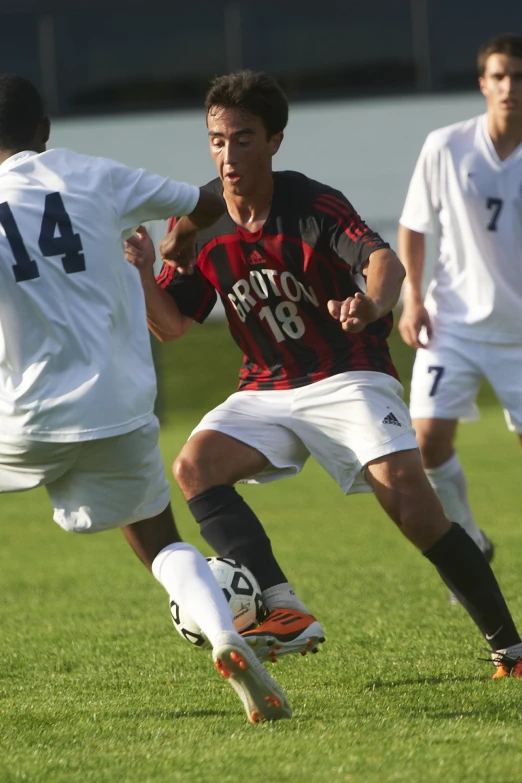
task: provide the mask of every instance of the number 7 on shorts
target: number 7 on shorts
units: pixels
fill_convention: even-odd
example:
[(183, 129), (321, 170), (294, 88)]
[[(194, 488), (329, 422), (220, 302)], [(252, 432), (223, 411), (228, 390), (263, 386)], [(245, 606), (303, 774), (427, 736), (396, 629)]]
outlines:
[(430, 398), (436, 394), (440, 382), (444, 373), (444, 367), (440, 366), (428, 366), (428, 373), (435, 373), (435, 376), (432, 387), (429, 394)]

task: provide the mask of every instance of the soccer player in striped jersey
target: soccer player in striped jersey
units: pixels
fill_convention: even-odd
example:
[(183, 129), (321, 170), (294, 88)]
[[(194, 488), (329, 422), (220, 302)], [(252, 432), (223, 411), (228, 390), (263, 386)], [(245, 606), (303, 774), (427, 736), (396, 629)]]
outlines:
[(219, 295), (225, 308), (231, 333), (244, 354), (239, 390), (201, 420), (175, 462), (174, 473), (204, 538), (219, 555), (235, 558), (249, 567), (259, 580), (269, 615), (265, 622), (246, 635), (262, 661), (316, 648), (323, 637), (323, 628), (297, 596), (273, 554), (269, 540), (258, 518), (234, 488), (237, 482), (261, 483), (298, 473), (312, 454), (346, 494), (373, 490), (379, 502), (404, 535), (428, 557), (448, 584), (468, 598), (471, 614), (483, 633), (504, 648), (521, 642), (492, 571), (478, 547), (459, 526), (448, 521), (424, 473), (407, 408), (386, 341), (392, 325), (391, 309), (397, 300), (404, 275), (402, 264), (386, 243), (366, 225), (343, 194), (296, 172), (272, 172), (272, 160), (282, 141), (288, 114), (287, 98), (271, 76), (244, 71), (216, 78), (206, 98), (209, 145), (219, 176), (205, 188), (223, 199), (227, 209), (215, 225), (188, 239), (183, 218), (173, 221), (160, 249), (166, 263), (155, 283), (150, 239), (142, 231), (127, 245), (127, 258), (139, 268), (145, 293), (149, 326), (162, 341), (181, 336), (195, 320), (204, 322)]
[(140, 278), (124, 259), (122, 235), (143, 220), (166, 218), (174, 211), (186, 216), (188, 230), (208, 227), (225, 209), (219, 199), (197, 188), (108, 160), (79, 154), (66, 149), (46, 149), (50, 127), (40, 96), (33, 84), (13, 74), (0, 75), (0, 493), (45, 486), (54, 507), (54, 519), (65, 531), (91, 533), (120, 527), (132, 548), (177, 603), (198, 623), (213, 646), (215, 665), (239, 694), (251, 722), (291, 717), (285, 696), (235, 629), (230, 609), (202, 554), (179, 538), (170, 506), (170, 492), (158, 446), (159, 425), (153, 411), (156, 383)]
[[(407, 271), (404, 293), (404, 310), (398, 327), (405, 342), (418, 350), (413, 370), (410, 410), (428, 477), (438, 495), (448, 517), (461, 525), (490, 558), (493, 552), (491, 542), (477, 526), (467, 497), (466, 480), (453, 444), (459, 418), (478, 418), (475, 402), (482, 379), (487, 377), (504, 409), (509, 429), (517, 433), (522, 441), (522, 36), (500, 35), (483, 44), (478, 53), (479, 86), (486, 100), (486, 114), (434, 131), (427, 137), (414, 172), (399, 226), (399, 250)], [(423, 299), (424, 234), (436, 231), (439, 242), (439, 256), (427, 297)]]

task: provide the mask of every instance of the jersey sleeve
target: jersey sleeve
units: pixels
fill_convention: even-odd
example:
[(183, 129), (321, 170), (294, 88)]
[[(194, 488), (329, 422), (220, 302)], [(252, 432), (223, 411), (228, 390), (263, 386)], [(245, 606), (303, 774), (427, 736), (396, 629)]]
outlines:
[(200, 323), (204, 322), (212, 310), (217, 300), (216, 290), (197, 267), (191, 275), (183, 274), (167, 264), (164, 264), (156, 279), (157, 284), (171, 295), (175, 301), (181, 313)]
[(433, 233), (434, 229), (438, 198), (437, 191), (437, 152), (431, 136), (428, 136), (417, 161), (409, 186), (406, 199), (399, 222), (404, 227), (419, 233)]
[(165, 219), (174, 214), (181, 216), (188, 214), (193, 211), (199, 199), (199, 188), (151, 173), (143, 169), (134, 169), (112, 161), (106, 161), (110, 167), (110, 173), (116, 210), (120, 219), (122, 232), (135, 227), (146, 221), (160, 219)]
[(385, 242), (382, 238), (365, 223), (351, 204), (341, 192), (331, 189), (324, 189), (319, 194), (315, 194), (313, 205), (313, 210), (319, 222), (321, 230), (327, 241), (329, 249), (350, 266), (355, 274), (360, 273), (366, 265), (371, 254), (378, 249), (389, 248), (389, 244)]

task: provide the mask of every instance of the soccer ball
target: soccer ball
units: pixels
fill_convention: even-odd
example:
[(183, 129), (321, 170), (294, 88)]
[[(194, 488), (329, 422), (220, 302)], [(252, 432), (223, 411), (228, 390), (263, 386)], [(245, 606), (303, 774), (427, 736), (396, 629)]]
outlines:
[[(263, 619), (264, 611), (260, 587), (254, 576), (247, 568), (236, 561), (228, 558), (211, 557), (206, 559), (216, 580), (221, 587), (232, 611), (235, 629), (239, 632), (245, 631), (256, 626)], [(175, 601), (171, 599), (170, 608), (173, 622), (176, 629), (183, 638), (199, 649), (210, 649), (210, 643), (197, 624)]]

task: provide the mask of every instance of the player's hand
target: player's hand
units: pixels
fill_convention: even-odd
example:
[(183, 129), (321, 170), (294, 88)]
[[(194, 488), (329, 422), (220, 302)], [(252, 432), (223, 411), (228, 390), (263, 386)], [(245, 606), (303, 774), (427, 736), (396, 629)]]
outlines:
[(133, 235), (126, 240), (124, 244), (124, 250), (127, 261), (137, 268), (140, 273), (149, 271), (153, 269), (155, 258), (155, 253), (154, 244), (150, 236), (144, 226), (139, 226)]
[(178, 231), (178, 223), (172, 231), (168, 234), (160, 241), (159, 248), (161, 256), (164, 262), (185, 274), (192, 274), (196, 263), (196, 244), (197, 231), (184, 232)]
[(343, 301), (333, 300), (328, 301), (328, 308), (330, 315), (340, 322), (343, 330), (348, 332), (355, 333), (361, 332), (368, 324), (373, 322), (381, 316), (380, 310), (375, 301), (368, 296), (358, 291), (353, 297), (349, 297)]
[[(423, 303), (412, 304), (405, 301), (403, 311), (400, 319), (398, 325), (399, 332), (404, 342), (411, 347), (417, 349), (427, 348), (432, 337), (432, 325), (430, 317)], [(421, 332), (425, 334), (427, 339), (420, 340)]]

